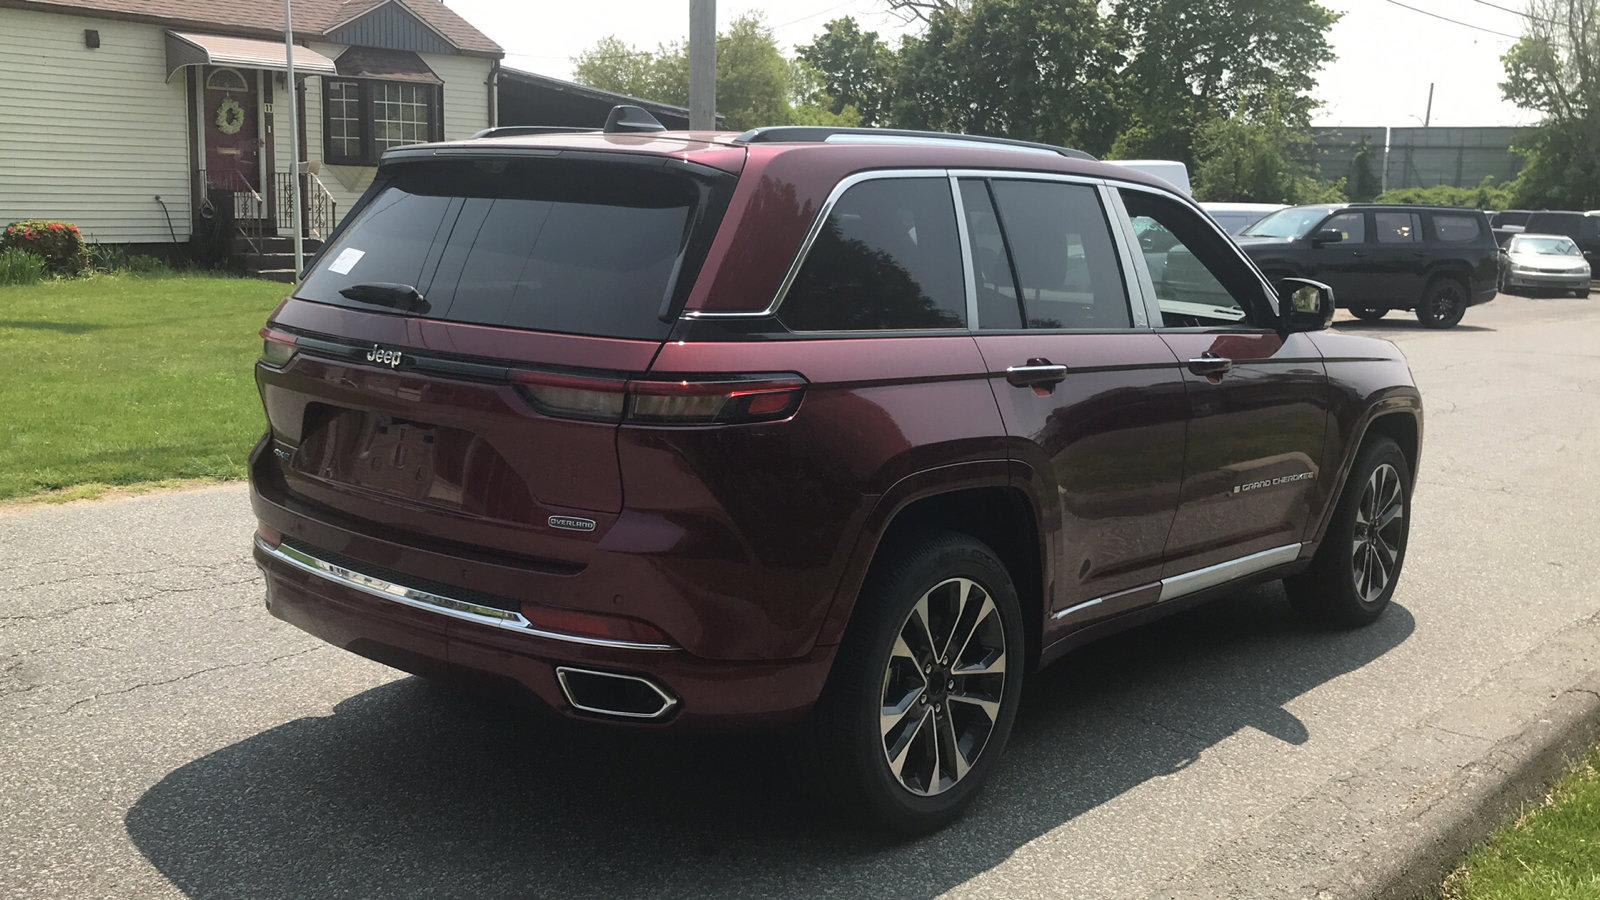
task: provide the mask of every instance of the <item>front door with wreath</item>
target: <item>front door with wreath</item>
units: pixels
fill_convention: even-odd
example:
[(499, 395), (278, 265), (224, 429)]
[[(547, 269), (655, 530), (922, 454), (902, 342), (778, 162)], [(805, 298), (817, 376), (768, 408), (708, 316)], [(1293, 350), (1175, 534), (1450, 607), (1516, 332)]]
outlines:
[(256, 81), (257, 71), (228, 68), (208, 68), (204, 79), (203, 126), (207, 180), (211, 185), (242, 192), (247, 189), (259, 191), (261, 187), (260, 159), (261, 147)]

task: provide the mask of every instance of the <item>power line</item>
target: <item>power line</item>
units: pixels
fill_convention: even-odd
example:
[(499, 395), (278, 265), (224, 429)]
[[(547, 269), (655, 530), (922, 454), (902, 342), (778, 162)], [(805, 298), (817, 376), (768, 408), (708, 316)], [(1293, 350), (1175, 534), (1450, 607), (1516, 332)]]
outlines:
[(1514, 40), (1520, 40), (1520, 35), (1514, 35), (1466, 22), (1402, 3), (1398, 0), (1384, 0), (1388, 3), (1417, 13), (1464, 27)]
[(1553, 20), (1533, 15), (1531, 13), (1505, 6), (1486, 0), (1471, 0), (1480, 5), (1495, 9), (1525, 18), (1530, 20), (1558, 26), (1560, 23)]
[(770, 27), (775, 31), (828, 13), (856, 4), (857, 0), (847, 0), (847, 2), (840, 3), (799, 17)]

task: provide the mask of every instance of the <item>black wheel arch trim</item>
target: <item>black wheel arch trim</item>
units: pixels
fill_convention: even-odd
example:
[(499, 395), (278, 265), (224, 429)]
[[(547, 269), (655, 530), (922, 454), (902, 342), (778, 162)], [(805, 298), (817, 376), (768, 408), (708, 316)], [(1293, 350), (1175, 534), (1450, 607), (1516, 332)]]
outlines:
[(1424, 435), (1421, 397), (1415, 388), (1395, 388), (1367, 408), (1348, 442), (1338, 466), (1336, 479), (1315, 525), (1315, 531), (1307, 535), (1305, 556), (1309, 557), (1319, 548), (1333, 517), (1355, 461), (1371, 430), (1373, 423), (1382, 418), (1403, 415), (1411, 416), (1416, 431), (1417, 445), (1409, 461), (1413, 486), (1419, 468)]

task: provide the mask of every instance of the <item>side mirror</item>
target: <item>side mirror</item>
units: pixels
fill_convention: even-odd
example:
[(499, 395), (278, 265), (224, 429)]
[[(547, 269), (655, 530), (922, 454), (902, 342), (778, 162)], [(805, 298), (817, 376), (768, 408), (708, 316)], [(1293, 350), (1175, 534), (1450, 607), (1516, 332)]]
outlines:
[(1279, 315), (1281, 326), (1285, 333), (1306, 332), (1326, 329), (1331, 323), (1336, 306), (1332, 289), (1326, 284), (1302, 278), (1284, 278), (1276, 284), (1279, 301)]
[(1341, 243), (1344, 239), (1343, 233), (1335, 229), (1321, 229), (1311, 234), (1310, 241), (1314, 247), (1319, 247), (1325, 244), (1336, 243)]

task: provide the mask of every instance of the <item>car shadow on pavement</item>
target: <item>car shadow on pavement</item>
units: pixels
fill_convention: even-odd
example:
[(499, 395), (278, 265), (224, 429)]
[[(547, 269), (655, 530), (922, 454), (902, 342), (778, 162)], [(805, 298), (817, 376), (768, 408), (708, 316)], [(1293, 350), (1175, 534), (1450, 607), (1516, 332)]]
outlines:
[[(1332, 323), (1333, 328), (1342, 332), (1362, 333), (1380, 335), (1385, 332), (1410, 331), (1431, 331), (1413, 318), (1392, 320), (1384, 319), (1375, 321), (1339, 320)], [(1496, 328), (1469, 324), (1464, 322), (1443, 330), (1451, 333), (1496, 332)]]
[[(1416, 625), (1408, 610), (1395, 605), (1376, 625), (1357, 631), (1314, 631), (1300, 624), (1273, 583), (1087, 647), (1032, 679), (1002, 768), (966, 818), (935, 836), (908, 842), (889, 840), (812, 812), (782, 736), (665, 736), (578, 727), (408, 677), (348, 698), (329, 715), (295, 720), (209, 754), (172, 772), (138, 799), (124, 821), (138, 849), (178, 888), (191, 897), (620, 896), (931, 895), (952, 888), (997, 865), (1023, 844), (1146, 782), (1183, 769), (1215, 744), (1243, 729), (1254, 728), (1294, 746), (1318, 741), (1283, 705), (1310, 689), (1370, 662), (1406, 640)], [(1100, 847), (1063, 844), (1062, 873), (1098, 857)], [(1146, 850), (1157, 853), (1164, 836), (1151, 832)]]

